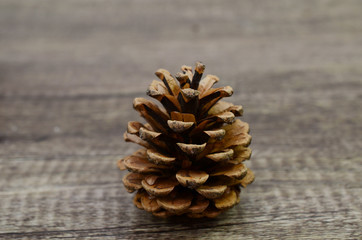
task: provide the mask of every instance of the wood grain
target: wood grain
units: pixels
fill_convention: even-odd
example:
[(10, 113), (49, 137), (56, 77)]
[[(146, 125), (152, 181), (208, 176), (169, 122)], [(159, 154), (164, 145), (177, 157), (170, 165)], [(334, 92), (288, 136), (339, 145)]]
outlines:
[[(54, 239), (58, 238), (125, 239), (361, 239), (362, 210), (362, 104), (362, 1), (354, 1), (185, 1), (145, 0), (105, 1), (87, 0), (69, 1), (1, 0), (0, 8), (0, 239)], [(253, 157), (248, 163), (255, 173), (256, 181), (241, 193), (241, 204), (216, 219), (192, 220), (183, 218), (159, 219), (135, 208), (132, 203), (132, 195), (127, 193), (121, 183), (122, 174), (116, 167), (117, 160), (135, 150), (137, 146), (122, 142), (122, 135), (128, 121), (140, 119), (132, 107), (132, 98), (145, 95), (145, 90), (155, 77), (153, 73), (161, 67), (176, 73), (182, 64), (192, 65), (199, 59), (206, 64), (205, 73), (219, 76), (222, 83), (234, 87), (233, 103), (243, 104), (245, 115), (243, 119), (251, 125)]]

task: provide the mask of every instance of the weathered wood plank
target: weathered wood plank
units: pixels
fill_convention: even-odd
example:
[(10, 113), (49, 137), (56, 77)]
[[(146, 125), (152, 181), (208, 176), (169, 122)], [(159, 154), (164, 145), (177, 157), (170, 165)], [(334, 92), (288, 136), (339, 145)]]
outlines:
[[(358, 159), (335, 161), (297, 158), (298, 160), (270, 157), (271, 151), (255, 155), (259, 159), (251, 165), (258, 175), (258, 180), (242, 194), (242, 204), (218, 218), (218, 220), (192, 221), (177, 218), (169, 221), (157, 219), (130, 206), (131, 197), (121, 186), (120, 181), (121, 173), (114, 167), (114, 157), (98, 157), (57, 159), (45, 161), (26, 159), (17, 159), (1, 163), (2, 168), (8, 170), (2, 172), (1, 193), (1, 215), (6, 224), (1, 225), (0, 236), (14, 238), (21, 236), (54, 238), (59, 237), (108, 237), (117, 236), (127, 238), (131, 236), (138, 238), (161, 236), (167, 237), (176, 228), (175, 236), (196, 237), (200, 230), (204, 233), (203, 238), (234, 235), (239, 234), (256, 233), (255, 227), (266, 230), (260, 236), (279, 237), (308, 237), (314, 224), (330, 230), (323, 235), (323, 238), (338, 234), (339, 237), (356, 236), (361, 223), (360, 202), (358, 197), (362, 194), (361, 185), (361, 165)], [(342, 169), (347, 162), (354, 164), (354, 169)], [(343, 222), (344, 228), (333, 229), (339, 222)], [(292, 160), (300, 164), (291, 166), (287, 163)], [(355, 232), (345, 232), (346, 228), (355, 229)], [(304, 229), (298, 229), (302, 224)], [(201, 228), (196, 229), (195, 224)]]
[[(0, 4), (0, 239), (51, 239), (62, 238), (129, 239), (360, 239), (362, 226), (362, 146), (362, 104), (362, 80), (362, 2), (357, 0), (345, 2), (331, 0), (310, 2), (281, 0), (273, 1), (144, 1), (94, 1), (2, 0)], [(137, 146), (124, 143), (121, 137), (128, 121), (140, 118), (132, 108), (132, 98), (144, 95), (147, 86), (154, 77), (153, 72), (161, 66), (176, 74), (181, 64), (193, 64), (197, 59), (206, 63), (206, 74), (217, 74), (223, 83), (233, 86), (235, 93), (231, 101), (244, 105), (244, 120), (250, 123), (253, 139), (253, 158), (248, 164), (256, 174), (256, 181), (241, 194), (241, 204), (216, 219), (192, 220), (183, 218), (159, 219), (133, 207), (131, 194), (127, 193), (120, 182), (123, 175), (116, 167), (117, 159), (136, 150)]]

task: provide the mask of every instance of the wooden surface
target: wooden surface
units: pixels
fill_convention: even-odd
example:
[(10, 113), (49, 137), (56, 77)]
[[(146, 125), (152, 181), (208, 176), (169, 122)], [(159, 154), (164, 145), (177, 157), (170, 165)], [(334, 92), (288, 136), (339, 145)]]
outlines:
[[(104, 1), (88, 0), (72, 1), (0, 0), (0, 239), (48, 239), (68, 238), (125, 239), (361, 239), (362, 219), (362, 137), (362, 1), (178, 1), (146, 0)], [(219, 76), (223, 84), (232, 86), (235, 91), (232, 102), (244, 105), (244, 118), (251, 126), (253, 157), (247, 164), (256, 173), (256, 181), (242, 193), (239, 205), (216, 219), (189, 220), (184, 218), (158, 219), (132, 206), (132, 195), (125, 191), (120, 181), (123, 174), (116, 167), (116, 160), (135, 150), (138, 146), (122, 142), (122, 134), (128, 121), (140, 119), (132, 107), (132, 98), (144, 95), (156, 69), (162, 67), (176, 73), (182, 64), (193, 65), (197, 59), (206, 63), (206, 73)]]

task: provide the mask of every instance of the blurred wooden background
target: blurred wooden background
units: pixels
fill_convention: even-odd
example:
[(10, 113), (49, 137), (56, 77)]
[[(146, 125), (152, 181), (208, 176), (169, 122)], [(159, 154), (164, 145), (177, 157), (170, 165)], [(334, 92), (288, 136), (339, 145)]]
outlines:
[[(104, 238), (109, 239), (255, 239), (361, 239), (362, 219), (362, 13), (362, 1), (281, 1), (190, 1), (142, 0), (106, 1), (86, 0), (70, 1), (22, 0), (0, 0), (0, 239)], [(198, 59), (206, 63), (206, 73), (219, 76), (223, 84), (232, 86), (235, 91), (232, 102), (244, 105), (245, 115), (243, 119), (251, 125), (253, 157), (248, 163), (256, 175), (256, 181), (242, 193), (240, 205), (215, 219), (191, 220), (180, 218), (165, 220), (156, 218), (132, 206), (132, 194), (126, 193), (120, 181), (123, 174), (116, 167), (116, 160), (136, 150), (138, 146), (122, 142), (122, 135), (128, 121), (140, 119), (132, 107), (132, 98), (145, 95), (146, 89), (153, 79), (155, 70), (161, 67), (176, 73), (182, 64), (193, 65)]]

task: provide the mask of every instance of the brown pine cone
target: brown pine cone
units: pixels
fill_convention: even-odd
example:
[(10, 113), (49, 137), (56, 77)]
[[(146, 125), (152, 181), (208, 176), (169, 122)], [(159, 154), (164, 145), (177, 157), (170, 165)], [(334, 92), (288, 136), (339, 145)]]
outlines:
[(219, 99), (231, 96), (233, 92), (231, 86), (216, 88), (211, 88), (220, 79), (213, 75), (208, 75), (201, 80), (205, 67), (202, 63), (197, 61), (194, 74), (191, 67), (181, 66), (182, 73), (177, 73), (174, 79), (167, 70), (159, 69), (155, 74), (161, 81), (154, 80), (148, 89), (147, 94), (161, 102), (164, 108), (159, 108), (155, 103), (143, 98), (136, 98), (133, 103), (134, 107), (147, 122), (146, 124), (133, 121), (128, 123), (128, 128), (124, 135), (125, 141), (131, 141), (144, 147), (131, 155), (119, 160), (118, 165), (121, 170), (128, 169), (129, 173), (123, 178), (124, 185), (129, 192), (137, 191), (133, 201), (136, 206), (160, 217), (185, 214), (190, 217), (215, 217), (225, 210), (234, 206), (239, 202), (240, 186), (245, 187), (254, 181), (254, 173), (244, 165), (243, 161), (249, 159), (251, 155), (251, 149), (247, 147), (251, 141), (248, 124), (234, 117), (242, 115), (243, 111), (242, 107)]

